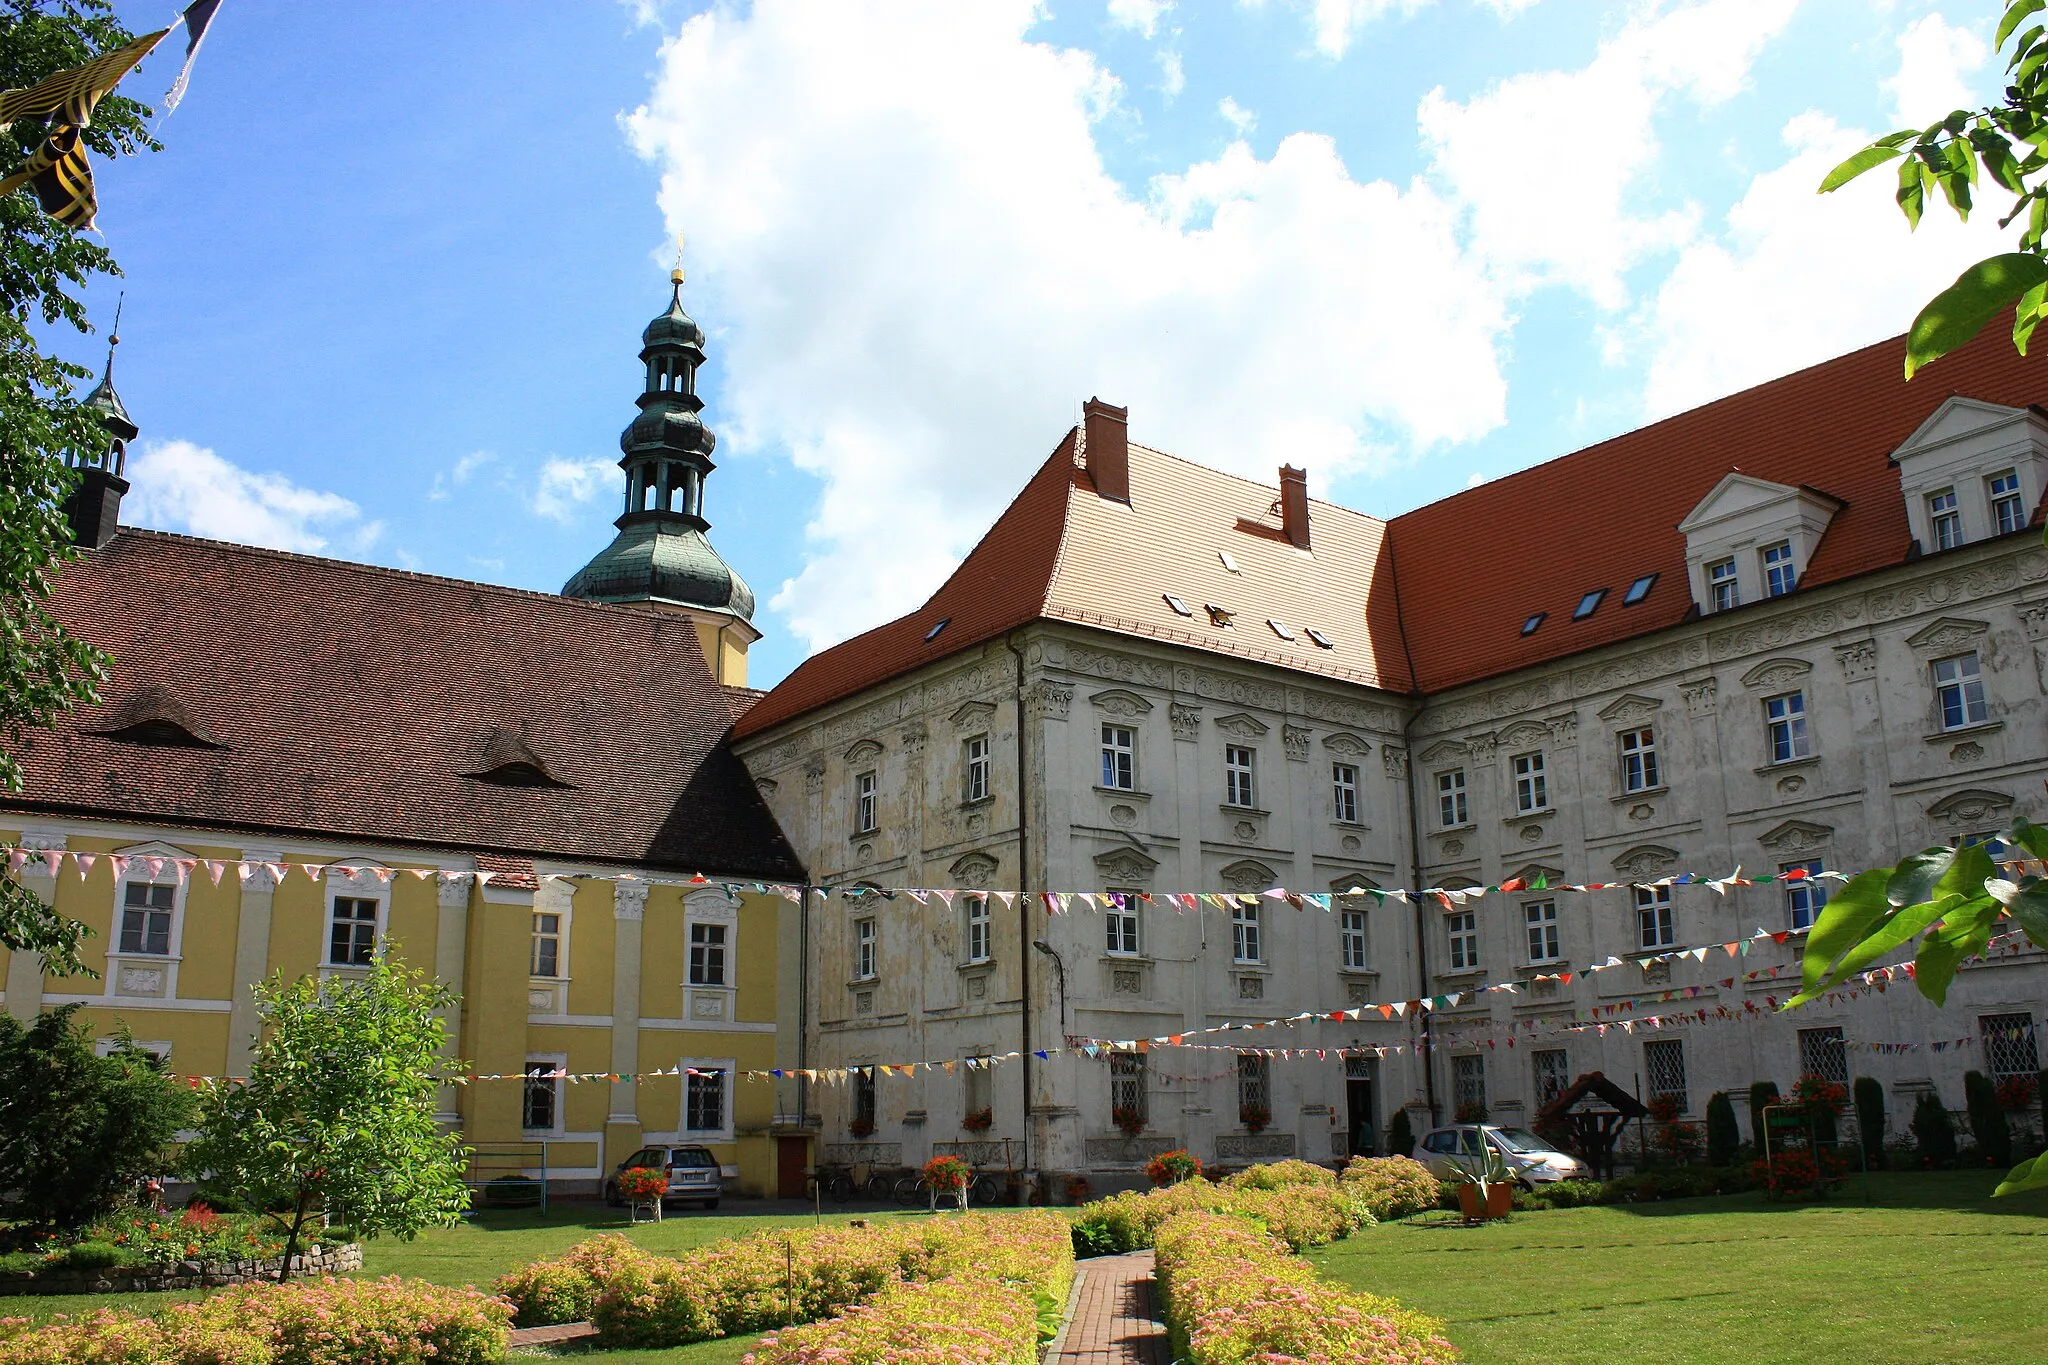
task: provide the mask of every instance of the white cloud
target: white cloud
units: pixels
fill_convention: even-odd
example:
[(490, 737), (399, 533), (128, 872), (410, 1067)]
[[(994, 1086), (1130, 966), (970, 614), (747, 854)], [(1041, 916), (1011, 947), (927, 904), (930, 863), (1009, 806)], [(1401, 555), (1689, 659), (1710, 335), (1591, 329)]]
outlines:
[(1897, 126), (1925, 127), (1955, 109), (1972, 107), (1987, 93), (1968, 78), (1982, 67), (1989, 53), (1985, 41), (1968, 29), (1949, 25), (1940, 13), (1930, 13), (1906, 27), (1897, 41), (1901, 61), (1899, 71), (1881, 85), (1894, 99), (1891, 121)]
[(431, 501), (441, 501), (447, 499), (453, 489), (467, 484), (471, 476), (480, 468), (494, 461), (496, 457), (491, 452), (479, 450), (463, 456), (446, 471), (437, 472), (426, 496)]
[(1310, 22), (1314, 44), (1318, 52), (1332, 58), (1342, 58), (1359, 32), (1372, 20), (1394, 8), (1409, 13), (1430, 4), (1434, 0), (1309, 0)]
[(1257, 123), (1257, 116), (1254, 112), (1243, 107), (1232, 97), (1226, 96), (1219, 102), (1218, 112), (1226, 121), (1230, 123), (1240, 138), (1255, 128)]
[(1107, 13), (1111, 22), (1117, 26), (1134, 30), (1147, 39), (1154, 37), (1161, 16), (1173, 7), (1173, 0), (1108, 0)]
[(1667, 99), (1681, 93), (1706, 106), (1726, 100), (1743, 88), (1756, 55), (1786, 24), (1798, 0), (1700, 0), (1672, 10), (1645, 10), (1605, 41), (1585, 68), (1511, 76), (1461, 104), (1433, 90), (1418, 113), (1434, 176), (1468, 211), (1473, 246), (1507, 287), (1518, 294), (1548, 282), (1575, 287), (1609, 310), (1627, 302), (1622, 277), (1632, 265), (1688, 242), (1696, 230), (1696, 212), (1687, 206), (1652, 212), (1634, 207), (1655, 181), (1661, 147), (1652, 122)]
[(1170, 102), (1185, 90), (1186, 80), (1182, 56), (1176, 49), (1161, 49), (1155, 56), (1161, 72), (1160, 89), (1164, 98)]
[(382, 522), (359, 523), (360, 509), (351, 500), (334, 493), (303, 488), (280, 474), (249, 472), (187, 440), (145, 443), (131, 464), (132, 489), (122, 513), (132, 523), (230, 541), (304, 553), (319, 553), (328, 547), (328, 536), (346, 535), (353, 550), (366, 550), (383, 532)]
[(1268, 479), (1284, 458), (1328, 474), (1381, 463), (1387, 449), (1472, 439), (1502, 422), (1505, 390), (1495, 354), (1507, 321), (1493, 289), (1457, 246), (1452, 213), (1429, 186), (1354, 181), (1328, 138), (1295, 133), (1261, 161), (1241, 143), (1132, 197), (1104, 171), (1092, 122), (1114, 103), (1115, 85), (1090, 55), (1027, 41), (1036, 10), (1027, 0), (961, 5), (945, 0), (762, 0), (745, 14), (719, 7), (690, 19), (664, 51), (655, 91), (628, 125), (637, 146), (664, 169), (661, 201), (672, 224), (687, 223), (700, 264), (696, 314), (712, 325), (727, 383), (712, 423), (738, 456), (780, 445), (824, 486), (808, 528), (809, 560), (770, 603), (813, 646), (842, 638), (921, 601), (1050, 450), (1091, 393), (1131, 405), (1135, 439)]
[(535, 485), (530, 508), (538, 515), (569, 524), (582, 521), (581, 508), (607, 491), (617, 491), (623, 496), (624, 484), (617, 462), (596, 458), (575, 460), (556, 457), (545, 461)]

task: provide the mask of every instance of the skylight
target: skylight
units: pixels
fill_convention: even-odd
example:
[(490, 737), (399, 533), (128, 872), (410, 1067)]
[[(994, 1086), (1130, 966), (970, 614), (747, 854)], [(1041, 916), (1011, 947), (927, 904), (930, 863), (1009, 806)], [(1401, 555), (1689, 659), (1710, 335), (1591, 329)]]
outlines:
[(1531, 635), (1537, 630), (1547, 617), (1547, 613), (1540, 612), (1530, 615), (1525, 621), (1520, 632), (1523, 636)]
[(1217, 552), (1219, 560), (1226, 571), (1232, 574), (1241, 574), (1241, 570), (1233, 558), (1227, 551), (1221, 550)]
[(1163, 600), (1176, 614), (1185, 617), (1190, 617), (1194, 614), (1193, 610), (1183, 599), (1171, 594), (1162, 594)]
[(930, 628), (924, 637), (924, 642), (929, 643), (936, 639), (949, 623), (951, 618), (943, 618)]
[(1658, 576), (1655, 572), (1641, 576), (1632, 582), (1623, 599), (1623, 606), (1632, 606), (1638, 604), (1645, 599), (1651, 590)]
[(1283, 640), (1294, 641), (1296, 637), (1290, 629), (1278, 621), (1269, 618), (1267, 623), (1274, 633)]
[(1573, 620), (1581, 620), (1591, 616), (1604, 599), (1607, 589), (1603, 587), (1585, 592), (1573, 613)]
[(1325, 649), (1334, 649), (1334, 643), (1321, 631), (1314, 628), (1308, 628), (1306, 632), (1310, 639), (1319, 647)]
[(1234, 613), (1227, 609), (1211, 604), (1205, 604), (1205, 609), (1213, 626), (1220, 628), (1228, 628), (1231, 624)]

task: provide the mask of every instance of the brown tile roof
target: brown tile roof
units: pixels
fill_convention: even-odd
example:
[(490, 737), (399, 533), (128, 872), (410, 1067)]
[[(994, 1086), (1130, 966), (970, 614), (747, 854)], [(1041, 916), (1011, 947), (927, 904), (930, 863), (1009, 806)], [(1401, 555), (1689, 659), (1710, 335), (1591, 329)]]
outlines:
[[(691, 623), (657, 613), (174, 535), (125, 528), (111, 543), (64, 569), (51, 603), (70, 629), (115, 656), (105, 704), (73, 713), (25, 747), (26, 791), (0, 807), (165, 822), (202, 828), (423, 845), (506, 856), (508, 874), (537, 857), (686, 869), (766, 880), (801, 877), (801, 868), (741, 765), (724, 743), (735, 702), (711, 680)], [(137, 717), (200, 725), (218, 747), (135, 744), (97, 732)], [(516, 751), (537, 759), (557, 785), (502, 786), (471, 776)]]

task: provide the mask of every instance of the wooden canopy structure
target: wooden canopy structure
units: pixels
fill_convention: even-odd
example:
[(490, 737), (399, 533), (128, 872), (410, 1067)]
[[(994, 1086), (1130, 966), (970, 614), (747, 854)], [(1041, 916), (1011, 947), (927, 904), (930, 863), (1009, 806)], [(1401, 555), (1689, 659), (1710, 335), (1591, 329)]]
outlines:
[(1533, 1123), (1537, 1132), (1563, 1144), (1571, 1154), (1586, 1162), (1601, 1178), (1612, 1176), (1614, 1148), (1626, 1123), (1646, 1117), (1649, 1110), (1632, 1095), (1596, 1071), (1581, 1075), (1538, 1113)]

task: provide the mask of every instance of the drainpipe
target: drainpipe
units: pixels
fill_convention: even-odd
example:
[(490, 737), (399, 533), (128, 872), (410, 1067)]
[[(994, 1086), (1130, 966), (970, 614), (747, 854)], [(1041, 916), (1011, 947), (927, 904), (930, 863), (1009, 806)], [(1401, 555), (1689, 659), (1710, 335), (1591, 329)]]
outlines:
[[(1417, 684), (1412, 651), (1407, 636), (1399, 586), (1397, 561), (1390, 540), (1386, 547), (1386, 559), (1398, 627), (1412, 695), (1416, 701), (1415, 709), (1404, 718), (1400, 732), (1406, 772), (1410, 866), (1410, 897), (1414, 912), (1416, 959), (1420, 998), (1430, 997), (1428, 912), (1422, 899), (1423, 882), (1417, 768), (1410, 731), (1428, 702)], [(1434, 1082), (1432, 1010), (1421, 1010), (1420, 1055), (1432, 1128), (1441, 1122), (1441, 1109)]]
[(1036, 1186), (1032, 1149), (1032, 1033), (1031, 950), (1030, 911), (1028, 901), (1031, 884), (1029, 869), (1025, 670), (1025, 657), (1013, 634), (1005, 636), (1004, 644), (1015, 660), (1015, 756), (1017, 776), (1018, 886), (1017, 917), (1020, 988), (1020, 1074), (1022, 1078), (1022, 1162), (1027, 1191)]

